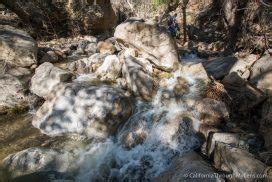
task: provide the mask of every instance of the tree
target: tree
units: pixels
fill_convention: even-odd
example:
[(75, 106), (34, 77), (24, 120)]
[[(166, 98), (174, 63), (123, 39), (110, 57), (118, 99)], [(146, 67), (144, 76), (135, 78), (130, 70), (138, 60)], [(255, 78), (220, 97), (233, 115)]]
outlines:
[(181, 3), (182, 8), (183, 20), (183, 40), (185, 44), (187, 41), (187, 21), (186, 14), (186, 10), (189, 0), (182, 0)]

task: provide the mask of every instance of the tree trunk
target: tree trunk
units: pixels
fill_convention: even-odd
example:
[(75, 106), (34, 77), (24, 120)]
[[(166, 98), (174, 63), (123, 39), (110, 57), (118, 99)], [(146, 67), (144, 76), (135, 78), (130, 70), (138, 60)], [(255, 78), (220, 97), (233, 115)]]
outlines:
[(226, 46), (225, 53), (228, 54), (232, 53), (235, 49), (236, 45), (242, 25), (241, 25), (244, 14), (245, 9), (249, 0), (214, 0), (213, 3), (213, 10), (216, 10), (222, 12), (222, 18), (224, 22), (227, 32), (227, 39), (228, 43)]

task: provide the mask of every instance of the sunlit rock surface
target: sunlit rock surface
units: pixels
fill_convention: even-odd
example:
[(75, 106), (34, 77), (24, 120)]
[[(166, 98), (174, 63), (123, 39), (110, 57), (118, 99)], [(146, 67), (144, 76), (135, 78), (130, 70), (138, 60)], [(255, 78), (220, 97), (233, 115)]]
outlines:
[(10, 178), (15, 178), (17, 177), (24, 176), (43, 171), (44, 172), (52, 171), (61, 172), (67, 171), (69, 165), (67, 162), (71, 156), (69, 156), (67, 152), (66, 154), (60, 152), (54, 151), (56, 150), (37, 148), (30, 148), (14, 154), (9, 155), (3, 162), (4, 170), (10, 174), (11, 174)]
[(165, 70), (170, 71), (178, 69), (179, 60), (176, 46), (175, 42), (171, 36), (163, 29), (154, 24), (148, 23), (141, 20), (134, 19), (130, 19), (116, 27), (114, 37), (126, 43), (128, 43), (134, 46), (138, 49), (150, 55), (155, 57), (155, 59), (152, 59), (154, 64), (158, 67)]
[(37, 44), (35, 40), (27, 33), (23, 31), (7, 25), (0, 25), (0, 60), (6, 61), (15, 65), (23, 67), (29, 67), (37, 62)]
[(6, 75), (0, 75), (0, 114), (16, 113), (17, 111), (21, 111), (25, 109), (29, 106), (29, 103), (27, 97), (25, 93), (25, 89), (20, 81), (15, 77), (8, 74), (4, 74)]
[(31, 92), (41, 97), (42, 97), (46, 98), (51, 92), (57, 84), (61, 83), (62, 82), (66, 82), (70, 80), (72, 76), (72, 74), (66, 71), (56, 67), (52, 64), (47, 62), (39, 66), (35, 71), (35, 73), (31, 80), (31, 86), (30, 88)]
[(126, 51), (125, 55), (124, 56), (124, 63), (122, 69), (122, 73), (124, 77), (126, 80), (128, 88), (132, 91), (134, 95), (139, 96), (146, 100), (152, 100), (152, 96), (154, 95), (155, 89), (155, 84), (152, 77), (149, 74), (145, 69), (143, 64), (135, 58), (131, 56), (129, 51)]
[(123, 91), (110, 86), (102, 85), (97, 86), (85, 84), (71, 83), (73, 84), (62, 85), (56, 86), (54, 93), (51, 94), (48, 99), (37, 112), (33, 121), (33, 125), (38, 128), (44, 133), (51, 136), (75, 134), (89, 138), (104, 137), (114, 133), (120, 124), (128, 119), (133, 110), (133, 104), (131, 100), (124, 95)]
[(272, 59), (271, 55), (267, 52), (266, 51), (265, 55), (254, 64), (251, 69), (250, 82), (252, 83), (260, 89), (267, 94), (271, 96), (272, 94)]
[(101, 80), (114, 81), (121, 76), (122, 66), (122, 64), (118, 57), (115, 55), (110, 55), (106, 57), (102, 65), (97, 69), (96, 74)]

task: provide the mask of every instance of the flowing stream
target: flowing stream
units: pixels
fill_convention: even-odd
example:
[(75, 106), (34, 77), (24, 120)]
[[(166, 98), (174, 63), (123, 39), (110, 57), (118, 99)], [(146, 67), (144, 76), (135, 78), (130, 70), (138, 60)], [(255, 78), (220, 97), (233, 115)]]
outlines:
[[(197, 88), (198, 84), (193, 77), (182, 74), (180, 70), (174, 73), (172, 77), (166, 80), (167, 87), (159, 89), (152, 102), (147, 102), (137, 101), (136, 108), (133, 115), (129, 119), (118, 131), (116, 135), (101, 141), (95, 139), (88, 143), (84, 143), (81, 141), (73, 141), (73, 145), (64, 145), (61, 150), (63, 152), (57, 157), (62, 161), (58, 170), (63, 173), (69, 174), (76, 181), (148, 181), (153, 179), (164, 171), (174, 162), (176, 157), (181, 157), (186, 153), (200, 147), (200, 141), (195, 132), (198, 127), (198, 114), (193, 107), (189, 107), (186, 101), (190, 100), (194, 100), (198, 98)], [(176, 81), (181, 75), (188, 83), (189, 91), (185, 94), (178, 97), (173, 95), (173, 88)]]
[[(201, 145), (195, 131), (198, 127), (198, 113), (194, 111), (194, 108), (189, 108), (187, 104), (182, 101), (197, 99), (197, 84), (194, 78), (182, 74), (179, 69), (171, 78), (167, 79), (167, 88), (159, 89), (153, 101), (149, 103), (138, 101), (136, 109), (134, 113), (126, 123), (119, 130), (116, 136), (109, 138), (105, 141), (94, 141), (83, 148), (73, 151), (78, 157), (74, 164), (79, 170), (76, 175), (76, 181), (134, 181), (147, 181), (156, 177), (171, 165), (176, 157), (180, 157), (184, 154), (197, 148)], [(189, 90), (187, 94), (183, 95), (179, 98), (172, 96), (173, 92), (173, 88), (176, 81), (180, 76), (184, 77), (187, 81), (189, 86)], [(191, 118), (185, 117), (190, 113)], [(190, 122), (192, 117), (196, 121)]]

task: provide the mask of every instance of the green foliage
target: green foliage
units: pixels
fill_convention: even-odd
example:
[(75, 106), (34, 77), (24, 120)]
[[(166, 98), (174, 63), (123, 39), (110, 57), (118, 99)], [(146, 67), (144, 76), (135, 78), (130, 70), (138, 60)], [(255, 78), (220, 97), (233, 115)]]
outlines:
[(152, 0), (152, 4), (154, 8), (155, 8), (163, 4), (165, 0)]

